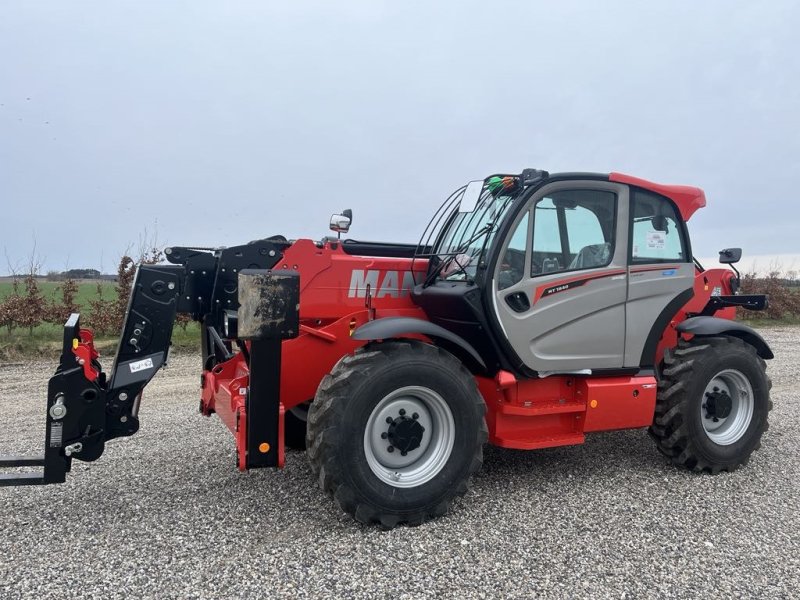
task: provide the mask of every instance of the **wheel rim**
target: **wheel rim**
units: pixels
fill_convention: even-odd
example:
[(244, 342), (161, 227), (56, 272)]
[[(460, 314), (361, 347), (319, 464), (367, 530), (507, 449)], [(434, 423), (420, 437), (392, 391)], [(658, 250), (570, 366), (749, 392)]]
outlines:
[(713, 377), (706, 387), (700, 409), (700, 416), (705, 433), (711, 441), (719, 445), (730, 445), (741, 439), (747, 430), (752, 420), (754, 409), (754, 396), (751, 384), (746, 376), (739, 371), (727, 368)]
[(412, 488), (428, 482), (442, 470), (451, 455), (455, 439), (455, 426), (451, 410), (443, 398), (431, 389), (418, 386), (407, 386), (393, 391), (378, 402), (369, 417), (364, 436), (364, 447), (367, 463), (374, 474), (383, 482), (397, 488)]

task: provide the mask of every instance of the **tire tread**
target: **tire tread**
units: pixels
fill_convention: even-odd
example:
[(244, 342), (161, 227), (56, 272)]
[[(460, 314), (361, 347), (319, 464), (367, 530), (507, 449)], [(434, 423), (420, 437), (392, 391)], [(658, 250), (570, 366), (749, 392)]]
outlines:
[[(485, 419), (485, 405), (472, 375), (453, 355), (439, 347), (416, 341), (404, 341), (391, 341), (364, 346), (353, 354), (342, 358), (320, 384), (309, 411), (307, 433), (307, 454), (311, 469), (322, 490), (331, 495), (342, 509), (363, 524), (376, 524), (387, 530), (404, 523), (410, 526), (416, 526), (447, 512), (453, 499), (466, 493), (472, 476), (483, 466), (483, 446), (489, 437)], [(409, 356), (420, 357), (456, 374), (471, 386), (475, 400), (473, 408), (480, 424), (476, 434), (475, 449), (465, 478), (452, 484), (447, 498), (426, 509), (400, 515), (359, 500), (358, 496), (343, 477), (342, 466), (337, 463), (335, 449), (339, 441), (339, 425), (344, 420), (348, 396), (356, 389), (368, 384), (375, 371), (396, 359)]]
[[(711, 463), (703, 458), (690, 434), (689, 423), (691, 416), (689, 391), (696, 368), (700, 361), (707, 360), (710, 355), (724, 350), (731, 344), (749, 353), (762, 370), (766, 371), (766, 362), (757, 355), (755, 348), (738, 338), (727, 336), (696, 339), (690, 341), (680, 340), (677, 347), (665, 351), (664, 366), (659, 384), (653, 425), (648, 430), (651, 437), (655, 440), (658, 450), (675, 464), (696, 472), (705, 472), (716, 474), (722, 471), (733, 471), (748, 463), (749, 453), (724, 464)], [(756, 434), (754, 450), (759, 449), (761, 435), (768, 429), (766, 417), (763, 426)], [(766, 374), (767, 392), (771, 387), (771, 380)], [(767, 400), (767, 412), (772, 409), (772, 402)]]

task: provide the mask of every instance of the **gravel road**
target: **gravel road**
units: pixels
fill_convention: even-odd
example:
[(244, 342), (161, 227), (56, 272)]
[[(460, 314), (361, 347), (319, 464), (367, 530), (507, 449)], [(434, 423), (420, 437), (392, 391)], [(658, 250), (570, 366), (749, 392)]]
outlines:
[[(324, 597), (359, 598), (486, 597), (631, 598), (635, 597), (800, 598), (800, 392), (795, 380), (800, 352), (800, 328), (777, 328), (763, 331), (778, 357), (769, 364), (775, 406), (763, 445), (745, 469), (715, 477), (689, 474), (668, 465), (643, 430), (592, 435), (583, 446), (531, 452), (487, 448), (485, 464), (471, 490), (446, 517), (421, 526), (385, 532), (356, 524), (318, 490), (302, 453), (288, 452), (286, 469), (236, 472), (232, 437), (219, 420), (197, 414), (198, 358), (180, 355), (146, 390), (140, 414), (142, 429), (134, 438), (110, 441), (103, 458), (92, 464), (76, 462), (65, 485), (37, 488), (0, 488), (0, 598), (121, 598)], [(0, 454), (40, 451), (43, 400), (53, 363), (36, 362), (23, 365), (0, 365)]]

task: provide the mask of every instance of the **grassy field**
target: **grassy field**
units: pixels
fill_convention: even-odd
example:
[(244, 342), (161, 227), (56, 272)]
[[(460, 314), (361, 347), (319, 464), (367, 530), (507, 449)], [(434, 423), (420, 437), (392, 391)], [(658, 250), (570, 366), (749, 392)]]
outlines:
[[(93, 281), (83, 280), (78, 283), (78, 288), (77, 301), (80, 306), (88, 306), (88, 301), (94, 299), (98, 299), (97, 289), (99, 283), (103, 298), (108, 299), (113, 298), (114, 294), (114, 282), (108, 281)], [(38, 285), (41, 291), (43, 296), (49, 300), (59, 300), (61, 296), (60, 286), (60, 282), (38, 281)], [(13, 285), (11, 281), (4, 277), (0, 282), (0, 300), (13, 292)], [(20, 293), (24, 293), (24, 284), (20, 281)]]
[[(0, 361), (14, 361), (24, 357), (38, 356), (43, 357), (57, 358), (60, 353), (62, 341), (62, 327), (52, 324), (44, 324), (34, 328), (32, 335), (27, 330), (15, 329), (10, 333), (5, 329), (0, 330)], [(176, 326), (172, 336), (173, 349), (178, 351), (199, 350), (199, 324), (192, 322), (187, 326), (186, 330)], [(118, 336), (96, 338), (96, 346), (101, 354), (101, 362), (104, 356), (108, 360), (112, 359), (118, 342)]]
[[(17, 328), (9, 332), (6, 328), (0, 329), (0, 360), (14, 360), (27, 356), (57, 357), (61, 348), (62, 326), (53, 324), (43, 324), (33, 329), (32, 334), (26, 329)], [(85, 280), (78, 283), (77, 303), (83, 313), (89, 313), (89, 301), (98, 298), (98, 282), (104, 299), (111, 299), (115, 296), (114, 281), (89, 281)], [(173, 334), (173, 347), (179, 350), (199, 348), (199, 327), (197, 323), (190, 323), (185, 331), (180, 327), (176, 327)], [(118, 336), (109, 336), (96, 339), (96, 344), (102, 355), (109, 357), (114, 353), (118, 340)], [(60, 297), (59, 283), (55, 282), (39, 281), (39, 286), (45, 299), (58, 301)], [(14, 289), (10, 281), (3, 280), (0, 283), (0, 301)]]

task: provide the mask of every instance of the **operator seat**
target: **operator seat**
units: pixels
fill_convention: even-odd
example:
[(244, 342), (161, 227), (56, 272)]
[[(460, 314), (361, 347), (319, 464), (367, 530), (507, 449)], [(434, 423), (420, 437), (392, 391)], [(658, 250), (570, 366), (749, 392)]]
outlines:
[(604, 266), (610, 262), (611, 246), (609, 243), (601, 243), (586, 246), (582, 248), (571, 262), (568, 268), (569, 270)]

